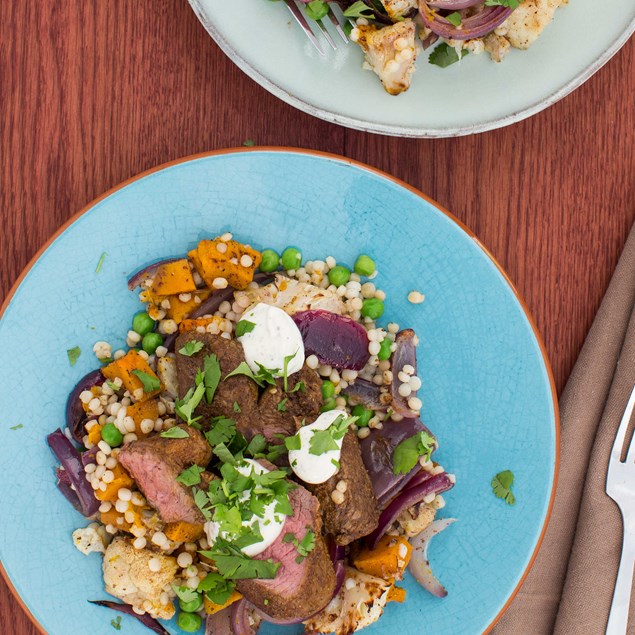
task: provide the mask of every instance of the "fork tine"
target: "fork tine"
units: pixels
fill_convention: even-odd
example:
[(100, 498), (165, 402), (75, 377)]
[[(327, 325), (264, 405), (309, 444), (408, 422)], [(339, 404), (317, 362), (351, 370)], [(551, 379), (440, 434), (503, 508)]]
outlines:
[(331, 6), (329, 6), (328, 16), (330, 20), (337, 32), (345, 43), (348, 43), (348, 38), (345, 33)]
[(321, 31), (324, 37), (333, 49), (336, 50), (337, 46), (325, 26), (322, 20), (317, 20), (317, 24)]
[[(632, 391), (621, 421), (611, 453), (611, 461), (620, 461), (622, 455), (623, 447), (626, 435), (633, 412), (635, 408), (635, 386)], [(631, 449), (628, 454), (628, 460), (631, 461), (635, 459), (635, 443), (631, 442)]]
[(308, 24), (306, 19), (297, 6), (292, 0), (284, 0), (287, 7), (307, 36), (320, 55), (324, 56), (325, 53), (313, 32)]

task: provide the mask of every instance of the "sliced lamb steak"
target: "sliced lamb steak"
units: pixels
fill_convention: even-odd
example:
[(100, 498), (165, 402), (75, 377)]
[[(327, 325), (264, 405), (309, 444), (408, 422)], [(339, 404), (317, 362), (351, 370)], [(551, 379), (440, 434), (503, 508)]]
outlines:
[[(281, 564), (274, 579), (239, 580), (236, 587), (244, 596), (264, 613), (275, 619), (284, 620), (298, 619), (310, 616), (324, 608), (330, 601), (334, 593), (336, 581), (334, 569), (321, 533), (321, 521), (318, 500), (304, 488), (300, 486), (289, 494), (294, 514), (288, 517), (280, 534), (274, 543), (256, 558), (265, 560), (270, 558)], [(283, 542), (284, 537), (288, 532), (294, 534), (301, 541), (310, 528), (316, 535), (315, 548), (299, 563), (295, 561), (298, 556), (297, 548), (290, 542)]]
[[(316, 485), (306, 485), (319, 500), (326, 533), (333, 535), (337, 544), (345, 546), (357, 539), (368, 535), (377, 528), (380, 514), (371, 481), (363, 463), (358, 440), (354, 432), (350, 431), (344, 436), (341, 453), (339, 472), (324, 483)], [(339, 505), (334, 502), (331, 496), (339, 481), (345, 481), (347, 488), (343, 493), (344, 501)]]
[(168, 439), (158, 435), (126, 444), (119, 453), (118, 459), (124, 467), (132, 476), (152, 507), (156, 509), (162, 520), (167, 523), (181, 521), (192, 523), (203, 523), (204, 519), (195, 503), (189, 488), (176, 481), (176, 477), (187, 467), (195, 464), (205, 467), (211, 459), (211, 448), (201, 433), (192, 427), (182, 425), (178, 427), (186, 431), (189, 437), (180, 439)]

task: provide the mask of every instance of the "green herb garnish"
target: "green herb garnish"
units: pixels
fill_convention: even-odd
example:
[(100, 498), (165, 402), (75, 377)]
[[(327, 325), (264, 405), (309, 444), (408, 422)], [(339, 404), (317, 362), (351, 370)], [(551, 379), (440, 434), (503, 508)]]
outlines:
[(433, 51), (431, 52), (428, 60), (430, 64), (436, 65), (442, 68), (445, 68), (457, 62), (470, 52), (466, 49), (462, 49), (460, 56), (455, 49), (443, 41), (442, 43), (435, 47)]
[(188, 432), (176, 426), (160, 433), (161, 438), (177, 439), (188, 438), (189, 436)]
[(142, 371), (136, 369), (131, 371), (133, 375), (139, 378), (142, 383), (144, 392), (149, 393), (153, 392), (160, 389), (160, 382), (158, 378), (143, 371)]
[(444, 17), (450, 22), (450, 23), (457, 27), (461, 25), (462, 23), (462, 19), (461, 14), (457, 11), (454, 12)]
[(265, 387), (265, 384), (276, 385), (274, 374), (280, 371), (277, 369), (267, 369), (259, 363), (259, 372), (254, 373), (246, 362), (241, 362), (237, 368), (224, 377), (226, 381), (229, 377), (241, 375), (247, 376), (261, 387)]
[(523, 0), (485, 0), (485, 6), (501, 6), (509, 8), (514, 9), (518, 8), (522, 1)]
[(406, 439), (397, 445), (393, 453), (393, 472), (395, 475), (400, 474), (406, 474), (412, 470), (418, 462), (420, 457), (424, 457), (428, 462), (432, 452), (435, 448), (435, 439), (427, 431), (421, 431)]
[(256, 325), (256, 324), (250, 321), (246, 320), (242, 320), (237, 323), (235, 330), (235, 334), (236, 338), (240, 337), (244, 335), (253, 331)]
[(199, 352), (204, 346), (203, 342), (196, 340), (189, 340), (178, 352), (185, 356), (190, 357)]
[(205, 397), (208, 404), (211, 404), (216, 390), (221, 378), (221, 374), (220, 365), (217, 357), (215, 354), (211, 354), (204, 357), (203, 382), (205, 386)]
[(71, 366), (74, 366), (81, 354), (81, 348), (78, 346), (75, 347), (67, 350), (67, 354), (69, 362)]
[(197, 599), (198, 595), (197, 590), (184, 586), (173, 585), (172, 584), (172, 588), (175, 592), (178, 598), (185, 603), (193, 601)]
[(10, 430), (16, 430), (20, 429), (24, 427), (24, 425), (20, 423), (14, 426), (10, 427)]
[(283, 400), (278, 403), (277, 407), (277, 411), (282, 412), (286, 412), (286, 404), (288, 400), (288, 397), (285, 397)]
[(491, 486), (495, 496), (504, 500), (510, 506), (515, 504), (516, 500), (511, 488), (515, 479), (513, 472), (509, 469), (499, 473), (492, 479)]
[(95, 273), (99, 274), (100, 272), (106, 256), (106, 252), (103, 252), (101, 255), (96, 268)]
[(326, 452), (340, 449), (337, 441), (343, 439), (350, 425), (357, 421), (358, 417), (346, 417), (340, 414), (330, 425), (327, 429), (314, 431), (310, 441), (310, 446), (309, 453), (319, 456)]
[(315, 20), (320, 20), (325, 17), (328, 13), (329, 9), (327, 2), (323, 0), (313, 0), (305, 5), (305, 9), (307, 16)]
[(197, 591), (204, 593), (209, 600), (218, 605), (224, 605), (227, 601), (235, 589), (235, 585), (232, 581), (224, 579), (219, 573), (211, 572), (198, 584)]
[(193, 465), (187, 469), (180, 473), (176, 480), (181, 483), (187, 486), (192, 486), (201, 483), (201, 475), (205, 470), (204, 468), (197, 465)]
[(251, 147), (255, 146), (255, 142), (251, 139), (248, 139), (243, 142), (243, 146), (247, 147)]
[(209, 550), (199, 552), (204, 556), (209, 558), (214, 561), (219, 573), (223, 578), (231, 580), (244, 579), (273, 579), (280, 567), (280, 563), (274, 563), (271, 559), (267, 560), (259, 560), (253, 559), (247, 556), (239, 549), (230, 543), (218, 537), (212, 548)]
[(239, 413), (241, 413), (241, 409), (239, 405), (235, 400), (233, 403), (233, 408), (234, 412)]
[(230, 443), (236, 434), (236, 424), (232, 419), (222, 416), (212, 418), (210, 430), (205, 433), (205, 436), (209, 444), (213, 447), (220, 444), (226, 444)]
[(367, 4), (360, 0), (355, 2), (343, 12), (344, 16), (350, 18), (357, 18), (361, 17), (366, 18), (372, 18), (374, 14), (371, 8)]
[(175, 402), (175, 413), (184, 421), (189, 425), (193, 426), (197, 424), (201, 417), (194, 417), (194, 411), (200, 403), (205, 393), (205, 386), (202, 380), (202, 376), (198, 375), (197, 378), (197, 384), (196, 388), (190, 388), (183, 399), (177, 399)]
[(116, 630), (121, 630), (121, 616), (117, 616), (115, 619), (111, 620), (111, 626)]

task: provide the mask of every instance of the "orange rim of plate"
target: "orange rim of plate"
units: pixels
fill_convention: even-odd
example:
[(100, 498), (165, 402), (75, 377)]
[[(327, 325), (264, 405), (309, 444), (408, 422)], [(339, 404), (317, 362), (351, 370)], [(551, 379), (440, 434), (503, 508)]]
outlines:
[[(15, 293), (32, 267), (53, 242), (77, 220), (102, 201), (119, 190), (147, 176), (179, 164), (209, 157), (252, 152), (273, 152), (299, 154), (328, 159), (358, 167), (392, 182), (424, 200), (444, 214), (468, 235), (494, 264), (513, 292), (523, 311), (538, 343), (548, 376), (554, 409), (556, 450), (555, 454), (553, 482), (547, 513), (538, 541), (527, 566), (517, 585), (493, 621), (484, 631), (483, 635), (489, 634), (509, 607), (526, 579), (534, 563), (545, 536), (553, 509), (560, 466), (560, 419), (557, 395), (553, 374), (544, 343), (531, 314), (525, 302), (504, 269), (490, 251), (483, 245), (472, 231), (450, 212), (418, 189), (383, 171), (358, 161), (328, 152), (288, 147), (268, 146), (256, 146), (224, 149), (194, 154), (159, 165), (134, 176), (112, 188), (92, 201), (64, 223), (45, 243), (35, 254), (17, 278), (0, 308), (1, 319)], [(0, 574), (23, 610), (40, 633), (48, 635), (19, 595), (0, 560)]]

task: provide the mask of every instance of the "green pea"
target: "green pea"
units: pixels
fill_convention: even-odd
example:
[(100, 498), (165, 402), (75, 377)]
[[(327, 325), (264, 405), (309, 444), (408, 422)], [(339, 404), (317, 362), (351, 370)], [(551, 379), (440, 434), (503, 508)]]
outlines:
[(391, 349), (393, 341), (386, 337), (380, 342), (380, 350), (377, 356), (380, 361), (384, 361), (389, 359), (392, 353)]
[(265, 272), (272, 272), (278, 269), (280, 262), (280, 258), (279, 254), (275, 251), (271, 249), (265, 249), (262, 253), (262, 259), (259, 267), (260, 271)]
[(328, 398), (324, 403), (320, 409), (320, 412), (325, 412), (329, 411), (334, 410), (337, 406), (336, 402), (334, 398)]
[(360, 404), (357, 404), (352, 410), (352, 415), (358, 417), (357, 421), (355, 422), (358, 427), (366, 427), (374, 414), (373, 410), (366, 408)]
[(287, 271), (294, 270), (298, 269), (301, 265), (302, 261), (302, 254), (297, 248), (293, 247), (288, 247), (282, 252), (281, 259), (281, 263), (283, 268)]
[(363, 276), (371, 276), (375, 272), (376, 268), (375, 262), (367, 255), (360, 255), (357, 259), (354, 265), (354, 270), (358, 275)]
[(183, 631), (192, 633), (198, 631), (202, 624), (202, 619), (198, 614), (194, 613), (185, 612), (181, 612), (178, 616), (177, 621), (177, 626)]
[(383, 301), (376, 298), (368, 298), (363, 300), (363, 305), (361, 311), (361, 316), (370, 318), (374, 320), (382, 316), (384, 312), (384, 305)]
[(158, 333), (154, 332), (150, 332), (143, 336), (142, 343), (142, 347), (144, 351), (150, 355), (154, 354), (157, 348), (163, 344), (163, 337)]
[(140, 335), (142, 336), (153, 331), (155, 325), (155, 321), (144, 311), (140, 311), (134, 315), (132, 323), (132, 329)]
[(179, 600), (179, 605), (182, 612), (189, 613), (196, 613), (202, 608), (203, 604), (203, 600), (201, 595), (197, 595), (195, 599), (188, 602), (182, 601), (184, 600)]
[(334, 397), (335, 393), (335, 385), (329, 380), (325, 380), (322, 384), (322, 395), (324, 400)]
[(123, 436), (122, 434), (113, 423), (108, 423), (104, 425), (101, 431), (101, 437), (111, 448), (120, 446), (123, 441)]
[(330, 283), (338, 287), (347, 284), (350, 279), (350, 270), (346, 267), (341, 265), (337, 265), (328, 272), (328, 278)]

